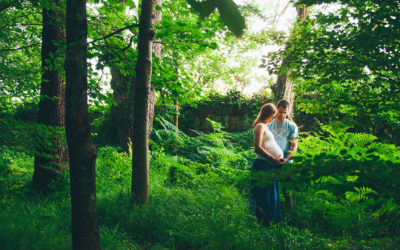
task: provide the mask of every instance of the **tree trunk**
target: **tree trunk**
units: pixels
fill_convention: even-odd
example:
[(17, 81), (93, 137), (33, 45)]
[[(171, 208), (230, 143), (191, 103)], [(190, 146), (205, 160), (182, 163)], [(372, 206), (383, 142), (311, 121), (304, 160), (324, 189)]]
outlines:
[[(42, 10), (42, 20), (43, 24), (42, 37), (42, 48), (41, 52), (42, 62), (42, 76), (38, 118), (38, 123), (54, 127), (64, 127), (65, 119), (65, 91), (62, 73), (63, 72), (62, 65), (58, 59), (64, 59), (65, 39), (64, 26), (65, 28), (64, 6), (63, 1), (59, 0), (55, 0), (53, 5), (49, 7), (45, 5)], [(64, 169), (63, 163), (68, 161), (67, 150), (66, 146), (62, 141), (62, 134), (56, 133), (49, 138), (42, 138), (41, 142), (38, 146), (38, 154), (35, 155), (34, 165), (33, 184), (34, 187), (42, 190), (46, 190), (50, 182), (58, 177), (58, 176)], [(47, 140), (51, 140), (51, 146), (47, 146)]]
[(95, 174), (96, 150), (92, 142), (90, 130), (90, 125), (88, 113), (87, 94), (87, 30), (86, 7), (86, 0), (67, 0), (66, 17), (66, 41), (67, 49), (65, 65), (66, 77), (66, 132), (69, 151), (70, 167), (71, 200), (72, 216), (72, 243), (73, 249), (101, 249), (97, 221)]
[[(112, 117), (116, 124), (121, 124), (122, 126), (115, 128), (116, 135), (123, 150), (129, 154), (129, 147), (133, 140), (133, 134), (132, 136), (133, 126), (134, 99), (135, 79), (131, 77), (125, 77), (116, 69), (112, 69), (112, 88), (114, 92), (114, 99), (118, 105), (117, 106), (113, 106)], [(150, 89), (148, 99), (148, 138), (150, 138), (154, 118), (155, 96), (155, 91)], [(161, 6), (161, 0), (155, 0), (154, 9), (152, 13), (151, 22), (152, 28), (156, 22), (160, 21), (162, 16), (160, 11), (155, 11), (155, 6)], [(152, 51), (155, 57), (160, 58), (161, 54), (161, 42), (159, 38), (152, 43)], [(131, 86), (130, 90), (127, 89), (127, 86)]]
[[(156, 93), (155, 90), (150, 90), (149, 97), (149, 104), (148, 117), (149, 129), (148, 136), (150, 139), (153, 124), (154, 116), (155, 101), (155, 97)], [(162, 17), (162, 15), (161, 11), (156, 11), (156, 6), (160, 6), (161, 8), (161, 0), (153, 0), (154, 2), (151, 24), (152, 24), (153, 28), (155, 24), (161, 21)], [(161, 57), (161, 40), (156, 38), (152, 44), (152, 51), (154, 55), (157, 59)]]
[(124, 151), (129, 154), (130, 149), (129, 146), (132, 141), (133, 119), (133, 97), (134, 77), (128, 76), (123, 76), (117, 67), (112, 67), (111, 70), (112, 79), (111, 80), (111, 86), (113, 90), (113, 98), (117, 105), (113, 105), (111, 111), (111, 118), (113, 122), (113, 125), (111, 129), (113, 132), (113, 138), (118, 139), (114, 142), (119, 144)]
[[(279, 100), (283, 99), (288, 101), (290, 105), (288, 117), (291, 119), (293, 118), (293, 106), (294, 100), (293, 83), (287, 79), (287, 74), (283, 74), (285, 75), (280, 75), (278, 76), (276, 84), (274, 84), (271, 88), (274, 94), (274, 101), (276, 104)], [(307, 7), (304, 5), (300, 6), (296, 6), (297, 13), (297, 22), (301, 22), (305, 21), (307, 14)], [(288, 69), (290, 70), (288, 71), (292, 70), (294, 69)], [(285, 64), (285, 62), (282, 63)]]
[(274, 102), (276, 103), (280, 100), (282, 99), (287, 100), (290, 104), (289, 119), (292, 114), (292, 109), (294, 101), (293, 83), (287, 79), (287, 75), (279, 75), (274, 89), (273, 88), (274, 96)]
[(148, 202), (149, 175), (148, 171), (149, 167), (148, 156), (148, 134), (149, 126), (148, 119), (150, 84), (152, 69), (152, 40), (154, 36), (152, 21), (152, 16), (154, 9), (154, 2), (151, 0), (142, 0), (141, 11), (139, 23), (138, 50), (138, 60), (136, 66), (136, 73), (134, 97), (134, 104), (135, 110), (134, 114), (133, 139), (133, 143), (132, 148), (133, 152), (132, 163), (132, 198), (135, 203), (144, 204)]

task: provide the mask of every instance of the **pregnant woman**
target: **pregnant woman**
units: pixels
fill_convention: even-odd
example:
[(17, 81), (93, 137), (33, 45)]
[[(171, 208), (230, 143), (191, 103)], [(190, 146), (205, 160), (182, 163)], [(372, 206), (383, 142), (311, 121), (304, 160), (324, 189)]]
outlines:
[(255, 214), (258, 220), (267, 226), (270, 221), (276, 221), (280, 220), (281, 216), (280, 200), (278, 183), (273, 178), (272, 183), (260, 186), (258, 185), (254, 177), (256, 177), (258, 173), (266, 171), (273, 171), (283, 163), (283, 152), (276, 142), (272, 133), (269, 129), (267, 125), (269, 123), (273, 120), (277, 112), (276, 106), (271, 103), (263, 105), (253, 124), (254, 132), (255, 151), (257, 155), (251, 167), (253, 177), (251, 181), (252, 185), (250, 203), (254, 208), (255, 204)]

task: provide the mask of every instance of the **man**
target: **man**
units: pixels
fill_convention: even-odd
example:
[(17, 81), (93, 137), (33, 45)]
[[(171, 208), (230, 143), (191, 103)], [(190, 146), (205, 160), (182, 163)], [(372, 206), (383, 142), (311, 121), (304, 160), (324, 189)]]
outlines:
[[(286, 119), (290, 106), (288, 101), (284, 100), (280, 100), (277, 104), (278, 111), (276, 117), (272, 122), (267, 125), (273, 134), (278, 145), (282, 150), (284, 154), (284, 161), (280, 164), (292, 163), (292, 160), (290, 159), (293, 155), (292, 150), (293, 152), (297, 151), (298, 143), (298, 129), (297, 125), (293, 122)], [(287, 207), (292, 209), (293, 203), (291, 193), (286, 192), (283, 188), (283, 193), (285, 198)]]

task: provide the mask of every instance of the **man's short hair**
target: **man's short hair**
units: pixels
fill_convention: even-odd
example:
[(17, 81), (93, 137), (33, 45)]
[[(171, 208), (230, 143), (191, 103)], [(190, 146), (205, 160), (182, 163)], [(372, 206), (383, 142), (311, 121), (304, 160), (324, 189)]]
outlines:
[(285, 108), (289, 108), (290, 105), (288, 101), (286, 100), (280, 100), (279, 102), (278, 100), (277, 107), (278, 108), (280, 107)]

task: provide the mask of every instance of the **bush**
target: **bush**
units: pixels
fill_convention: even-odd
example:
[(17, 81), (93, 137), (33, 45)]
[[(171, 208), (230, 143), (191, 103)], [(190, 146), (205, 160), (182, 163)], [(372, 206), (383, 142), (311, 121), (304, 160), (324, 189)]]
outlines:
[[(289, 182), (285, 184), (290, 189), (303, 192), (311, 192), (306, 199), (317, 201), (316, 205), (311, 205), (312, 211), (307, 212), (307, 218), (317, 218), (312, 220), (314, 224), (324, 221), (323, 225), (329, 225), (330, 232), (340, 235), (344, 233), (359, 237), (382, 236), (393, 236), (397, 232), (400, 219), (399, 198), (400, 186), (397, 177), (400, 173), (400, 149), (394, 145), (378, 143), (375, 136), (368, 134), (350, 133), (336, 127), (324, 126), (325, 139), (318, 135), (308, 136), (299, 142), (299, 151), (294, 158), (295, 164), (291, 166), (284, 166), (278, 173), (278, 180)], [(293, 220), (306, 221), (306, 219), (299, 218)], [(379, 221), (386, 221), (384, 223), (377, 225)], [(316, 196), (321, 198), (314, 198), (310, 196)]]

